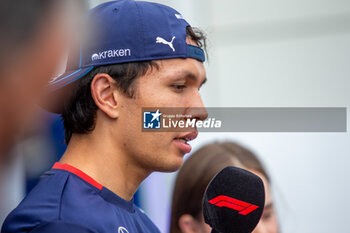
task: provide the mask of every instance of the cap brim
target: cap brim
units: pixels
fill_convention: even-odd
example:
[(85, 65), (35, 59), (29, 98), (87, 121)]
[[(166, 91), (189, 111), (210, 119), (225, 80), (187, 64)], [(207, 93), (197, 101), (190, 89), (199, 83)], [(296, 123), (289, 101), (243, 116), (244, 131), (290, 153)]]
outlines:
[(76, 81), (83, 77), (91, 71), (95, 67), (89, 67), (87, 68), (81, 68), (77, 70), (68, 71), (54, 78), (50, 81), (46, 91), (45, 92), (41, 102), (40, 101), (40, 106), (49, 111), (55, 113), (61, 113), (63, 109), (64, 103), (70, 98), (72, 93), (75, 93), (72, 89), (75, 85)]
[(79, 70), (68, 71), (52, 79), (49, 83), (48, 88), (48, 92), (52, 92), (57, 90), (69, 84), (74, 82), (79, 79), (85, 75), (93, 69), (93, 65), (92, 67), (83, 68), (77, 69)]

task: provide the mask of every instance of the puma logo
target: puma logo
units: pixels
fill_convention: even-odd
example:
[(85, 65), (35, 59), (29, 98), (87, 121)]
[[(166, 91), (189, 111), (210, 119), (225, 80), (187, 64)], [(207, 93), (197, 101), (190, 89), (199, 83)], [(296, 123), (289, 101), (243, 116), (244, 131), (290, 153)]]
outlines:
[(164, 39), (160, 37), (157, 37), (156, 39), (156, 43), (160, 43), (168, 45), (173, 51), (174, 53), (175, 51), (175, 50), (173, 46), (173, 42), (175, 38), (175, 36), (173, 36), (171, 41), (169, 42)]

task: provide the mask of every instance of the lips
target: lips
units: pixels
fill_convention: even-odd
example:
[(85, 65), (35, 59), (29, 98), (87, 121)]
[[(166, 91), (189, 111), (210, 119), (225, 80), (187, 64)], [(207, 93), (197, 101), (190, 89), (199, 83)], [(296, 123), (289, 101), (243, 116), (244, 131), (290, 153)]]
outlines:
[(188, 142), (193, 140), (198, 136), (198, 132), (193, 132), (189, 133), (186, 133), (188, 134), (181, 135), (178, 137), (174, 138), (173, 143), (174, 141), (175, 146), (177, 146), (180, 151), (185, 154), (190, 152), (192, 148), (191, 145), (188, 144)]

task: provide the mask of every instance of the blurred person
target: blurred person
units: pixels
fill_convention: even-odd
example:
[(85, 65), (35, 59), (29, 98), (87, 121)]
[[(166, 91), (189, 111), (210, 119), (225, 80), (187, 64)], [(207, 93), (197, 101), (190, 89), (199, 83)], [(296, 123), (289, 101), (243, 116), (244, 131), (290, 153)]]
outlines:
[[(205, 57), (204, 52), (205, 38), (201, 32), (191, 27), (179, 12), (167, 6), (155, 3), (129, 0), (106, 2), (91, 10), (88, 14), (86, 34), (82, 40), (79, 53), (71, 55), (68, 62), (67, 72), (51, 80), (49, 93), (44, 104), (47, 109), (62, 114), (67, 149), (61, 160), (43, 175), (39, 183), (24, 200), (6, 219), (1, 233), (37, 232), (117, 232), (121, 233), (132, 232), (152, 233), (160, 231), (153, 223), (133, 202), (133, 197), (141, 182), (154, 171), (168, 172), (177, 170), (183, 164), (183, 156), (192, 149), (188, 142), (197, 137), (197, 131), (185, 132), (142, 132), (142, 107), (181, 107), (195, 119), (204, 120), (207, 116), (199, 91), (206, 78), (204, 65)], [(202, 107), (194, 112), (192, 107)]]
[(262, 217), (253, 233), (279, 233), (279, 227), (277, 217), (274, 208), (270, 187), (271, 180), (262, 164), (252, 152), (245, 148), (233, 142), (224, 142), (220, 143), (212, 143), (204, 146), (194, 153), (187, 159), (177, 175), (173, 195), (170, 228), (170, 233), (210, 233), (211, 229), (209, 225), (204, 222), (204, 218), (202, 212), (202, 201), (205, 190), (211, 180), (219, 171), (228, 166), (233, 166), (245, 169), (257, 175), (263, 180), (265, 188), (265, 206)]
[(25, 176), (23, 156), (23, 140), (32, 139), (37, 127), (42, 126), (43, 122), (38, 115), (36, 105), (38, 99), (51, 76), (57, 72), (66, 50), (68, 49), (68, 41), (73, 37), (71, 32), (79, 18), (80, 12), (85, 4), (82, 0), (0, 0), (0, 126), (0, 225), (10, 211), (22, 200), (25, 193)]
[(73, 14), (77, 15), (78, 11), (70, 12), (73, 7), (72, 1), (66, 0), (1, 0), (0, 5), (0, 105), (1, 110), (0, 117), (0, 165), (5, 158), (14, 143), (17, 139), (19, 134), (25, 127), (30, 126), (32, 121), (37, 117), (34, 114), (35, 106), (49, 79), (57, 72), (60, 65), (68, 48), (68, 44), (70, 31), (74, 23)]

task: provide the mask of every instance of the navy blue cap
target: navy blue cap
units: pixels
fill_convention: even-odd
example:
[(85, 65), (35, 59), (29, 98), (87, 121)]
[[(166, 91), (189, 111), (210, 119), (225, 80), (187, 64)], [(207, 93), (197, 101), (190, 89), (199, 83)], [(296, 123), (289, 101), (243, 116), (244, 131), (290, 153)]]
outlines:
[(115, 64), (139, 61), (155, 60), (175, 58), (194, 58), (202, 62), (205, 62), (205, 55), (203, 50), (199, 47), (187, 44), (186, 41), (186, 27), (190, 25), (179, 12), (167, 6), (156, 3), (130, 0), (120, 0), (116, 1), (111, 1), (100, 5), (90, 10), (87, 17), (87, 25), (86, 34), (80, 45), (80, 54), (74, 56), (69, 56), (66, 72), (59, 76), (52, 79), (49, 84), (49, 92), (53, 92), (83, 77), (95, 67), (110, 64)]

